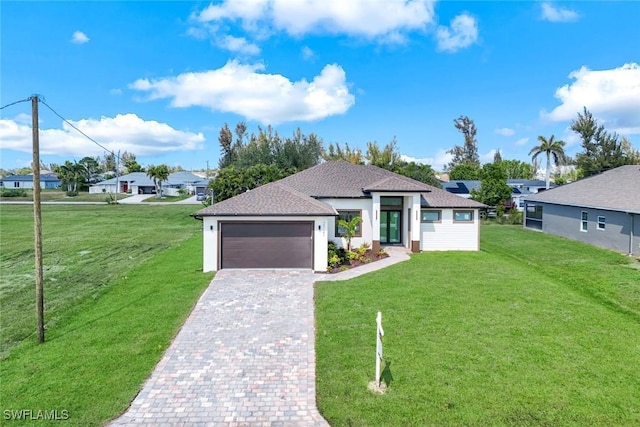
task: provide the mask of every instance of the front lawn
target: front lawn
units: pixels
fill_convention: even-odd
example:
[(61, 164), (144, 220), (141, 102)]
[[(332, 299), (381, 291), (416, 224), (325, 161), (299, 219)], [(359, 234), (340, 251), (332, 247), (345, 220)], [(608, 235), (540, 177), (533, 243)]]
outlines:
[[(106, 193), (95, 193), (91, 194), (86, 191), (79, 192), (76, 196), (67, 196), (66, 191), (58, 189), (47, 189), (41, 191), (41, 202), (102, 202), (106, 203), (110, 195)], [(27, 196), (17, 197), (9, 197), (3, 196), (0, 192), (0, 200), (8, 202), (33, 202), (33, 195), (32, 190), (25, 190)], [(118, 194), (117, 197), (120, 200), (130, 197), (130, 194)]]
[[(448, 252), (416, 254), (411, 260), (349, 281), (316, 284), (317, 359), (317, 390), (319, 410), (332, 426), (465, 425), (640, 425), (640, 272), (631, 258), (583, 244), (511, 226), (483, 226), (480, 253)], [(375, 356), (375, 318), (378, 310), (383, 314), (385, 362), (383, 376), (390, 385), (384, 396), (367, 391), (367, 383), (373, 380)]]
[(43, 206), (45, 266), (46, 343), (37, 345), (31, 331), (35, 330), (32, 275), (33, 253), (28, 244), (31, 240), (29, 211), (20, 206), (2, 207), (0, 214), (2, 234), (2, 326), (5, 352), (0, 364), (0, 405), (3, 421), (11, 425), (34, 425), (34, 421), (10, 419), (14, 416), (37, 416), (39, 410), (68, 420), (37, 421), (36, 425), (98, 426), (125, 410), (157, 363), (200, 295), (212, 278), (212, 274), (202, 274), (202, 239), (199, 222), (187, 216), (194, 208), (187, 206), (106, 206)]

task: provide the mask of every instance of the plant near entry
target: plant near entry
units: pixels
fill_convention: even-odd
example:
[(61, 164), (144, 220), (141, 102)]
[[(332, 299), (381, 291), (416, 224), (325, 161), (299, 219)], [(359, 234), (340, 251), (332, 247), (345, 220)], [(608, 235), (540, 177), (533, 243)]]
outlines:
[(358, 226), (362, 220), (360, 216), (355, 216), (349, 221), (344, 220), (342, 219), (338, 220), (338, 225), (345, 230), (342, 236), (346, 239), (347, 243), (347, 251), (351, 251), (351, 244), (352, 238), (356, 235), (358, 230)]

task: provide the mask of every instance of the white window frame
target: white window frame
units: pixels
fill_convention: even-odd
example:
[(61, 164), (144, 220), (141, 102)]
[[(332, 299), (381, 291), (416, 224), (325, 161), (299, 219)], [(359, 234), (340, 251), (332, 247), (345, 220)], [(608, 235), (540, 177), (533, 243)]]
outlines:
[(588, 211), (581, 211), (581, 220), (580, 231), (583, 232), (588, 232)]
[(604, 231), (606, 228), (606, 217), (604, 216), (597, 216), (597, 230)]

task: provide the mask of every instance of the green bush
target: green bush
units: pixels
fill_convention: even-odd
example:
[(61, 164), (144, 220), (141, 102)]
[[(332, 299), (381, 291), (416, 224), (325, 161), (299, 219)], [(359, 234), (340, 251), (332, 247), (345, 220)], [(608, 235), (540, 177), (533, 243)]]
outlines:
[(74, 197), (78, 196), (78, 192), (76, 191), (67, 191), (66, 194), (66, 196), (70, 197)]
[(344, 264), (346, 256), (346, 253), (344, 249), (339, 247), (333, 242), (329, 240), (328, 245), (328, 263), (329, 269), (335, 268), (342, 264)]
[(0, 194), (2, 197), (27, 197), (28, 195), (26, 190), (24, 189), (3, 189), (1, 193)]

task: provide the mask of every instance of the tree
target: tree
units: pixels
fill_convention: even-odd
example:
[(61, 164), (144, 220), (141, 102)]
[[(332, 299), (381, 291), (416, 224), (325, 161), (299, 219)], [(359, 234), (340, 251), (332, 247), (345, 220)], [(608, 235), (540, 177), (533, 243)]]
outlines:
[(153, 180), (154, 184), (156, 188), (156, 197), (162, 197), (162, 182), (167, 180), (169, 175), (169, 170), (167, 164), (164, 164), (156, 166), (151, 165), (147, 169), (146, 175)]
[(533, 165), (517, 160), (503, 160), (499, 163), (507, 175), (507, 179), (529, 179), (533, 178), (534, 174)]
[(213, 192), (213, 202), (216, 203), (227, 199), (250, 190), (257, 187), (283, 178), (291, 174), (291, 171), (284, 170), (275, 165), (270, 165), (258, 164), (243, 169), (232, 166), (225, 167), (219, 171), (214, 180), (211, 181), (209, 187)]
[(490, 206), (503, 206), (511, 197), (513, 189), (507, 185), (507, 178), (503, 169), (498, 164), (488, 163), (483, 166), (482, 171), (481, 184), (479, 190), (472, 189), (471, 194), (473, 199)]
[(106, 153), (103, 158), (102, 161), (101, 167), (104, 172), (116, 172), (116, 161), (114, 153)]
[(400, 161), (400, 155), (397, 148), (397, 142), (394, 136), (393, 140), (386, 145), (381, 149), (376, 141), (370, 142), (367, 143), (367, 150), (365, 157), (369, 164), (389, 170), (393, 170), (396, 163)]
[(101, 172), (101, 168), (99, 164), (98, 159), (91, 157), (87, 156), (82, 158), (78, 163), (83, 166), (84, 177), (85, 183), (89, 184), (97, 182), (99, 173)]
[(617, 134), (612, 134), (606, 131), (603, 125), (598, 125), (597, 121), (585, 106), (582, 114), (578, 112), (578, 119), (572, 121), (571, 125), (571, 129), (581, 136), (583, 151), (577, 154), (575, 161), (577, 167), (582, 170), (585, 177), (591, 176), (616, 167), (631, 163), (632, 161), (623, 150), (622, 144)]
[(501, 163), (502, 161), (502, 159), (501, 154), (499, 150), (496, 150), (494, 154), (493, 164), (494, 163)]
[(528, 154), (532, 156), (532, 161), (535, 161), (538, 156), (544, 153), (546, 156), (546, 189), (549, 189), (550, 185), (550, 177), (551, 159), (556, 166), (563, 164), (566, 157), (564, 150), (565, 142), (560, 140), (555, 140), (554, 134), (548, 140), (542, 136), (538, 136), (539, 145), (533, 147)]
[(353, 164), (360, 165), (364, 165), (364, 158), (361, 150), (357, 148), (351, 149), (348, 143), (346, 144), (344, 149), (342, 149), (339, 143), (334, 144), (330, 143), (327, 151), (324, 151), (322, 155), (323, 159), (328, 161), (343, 160)]
[(139, 172), (143, 172), (144, 168), (137, 162), (135, 154), (125, 151), (120, 157), (121, 163), (124, 167), (127, 173)]
[(453, 149), (446, 151), (453, 156), (451, 161), (447, 166), (447, 170), (453, 169), (456, 165), (465, 164), (480, 166), (476, 136), (477, 130), (474, 121), (466, 116), (460, 116), (459, 118), (454, 120), (454, 126), (464, 135), (464, 146), (455, 145)]
[(55, 171), (63, 186), (66, 186), (68, 195), (76, 195), (78, 190), (78, 183), (83, 180), (86, 172), (84, 166), (77, 162), (72, 162), (67, 160), (64, 164), (57, 167)]
[(621, 149), (624, 155), (627, 159), (629, 164), (640, 165), (640, 150), (636, 150), (629, 139), (623, 136), (620, 141)]
[(442, 186), (435, 174), (435, 172), (430, 165), (420, 164), (413, 162), (407, 162), (400, 160), (394, 164), (393, 172), (416, 180), (441, 189)]
[(351, 242), (353, 238), (358, 232), (358, 226), (363, 219), (359, 216), (355, 216), (349, 221), (342, 219), (338, 219), (338, 226), (344, 229), (344, 233), (341, 235), (346, 239), (347, 245), (347, 251), (351, 251)]
[(476, 180), (480, 179), (482, 170), (478, 165), (472, 164), (458, 164), (451, 169), (449, 173), (449, 180)]

